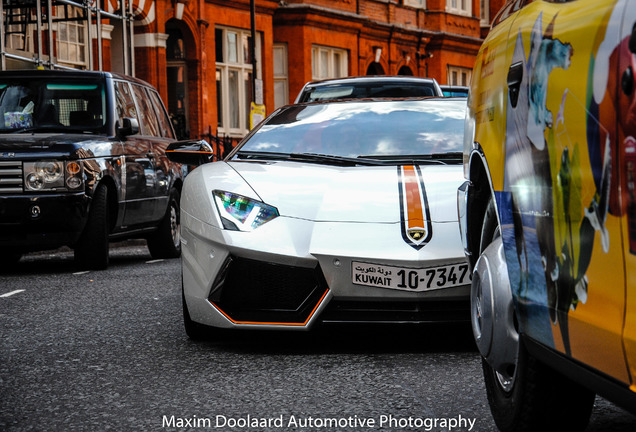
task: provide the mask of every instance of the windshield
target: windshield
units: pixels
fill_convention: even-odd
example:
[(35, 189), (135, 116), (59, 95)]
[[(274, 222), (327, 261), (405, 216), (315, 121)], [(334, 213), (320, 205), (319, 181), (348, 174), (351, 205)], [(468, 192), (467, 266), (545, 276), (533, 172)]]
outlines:
[(337, 84), (321, 85), (310, 89), (302, 98), (301, 102), (308, 102), (324, 100), (359, 98), (407, 97), (417, 97), (436, 96), (435, 88), (433, 83), (424, 83), (416, 84), (403, 82), (401, 83), (381, 83), (359, 84)]
[(95, 80), (44, 80), (32, 79), (6, 79), (0, 82), (0, 133), (27, 131), (39, 131), (82, 132), (99, 133), (104, 132), (105, 120), (105, 102), (104, 87), (101, 81)]
[(309, 153), (354, 158), (365, 157), (388, 158), (402, 156), (413, 156), (436, 155), (461, 152), (463, 147), (463, 134), (466, 100), (438, 99), (422, 100), (376, 101), (354, 101), (307, 105), (292, 105), (284, 108), (268, 119), (264, 125), (241, 146), (239, 153), (252, 152), (279, 154), (290, 154)]

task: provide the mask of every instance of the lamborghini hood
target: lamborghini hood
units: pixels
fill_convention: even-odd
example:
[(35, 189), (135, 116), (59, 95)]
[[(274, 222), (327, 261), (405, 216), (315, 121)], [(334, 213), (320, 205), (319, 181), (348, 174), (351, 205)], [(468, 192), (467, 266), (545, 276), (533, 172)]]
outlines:
[(452, 222), (457, 220), (456, 193), (463, 180), (462, 165), (374, 166), (338, 167), (310, 163), (288, 162), (234, 162), (225, 165), (235, 171), (245, 184), (237, 185), (237, 189), (229, 192), (242, 193), (247, 185), (254, 193), (253, 197), (277, 208), (281, 216), (317, 221), (333, 222), (400, 223), (402, 212), (408, 212), (410, 206), (422, 206), (424, 218), (433, 222)]

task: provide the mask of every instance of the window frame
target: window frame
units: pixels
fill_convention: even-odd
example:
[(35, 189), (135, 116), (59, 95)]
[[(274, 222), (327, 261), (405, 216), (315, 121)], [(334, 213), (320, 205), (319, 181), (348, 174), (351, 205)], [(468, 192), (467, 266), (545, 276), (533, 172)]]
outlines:
[[(275, 109), (281, 106), (287, 105), (289, 102), (289, 86), (288, 82), (289, 78), (288, 59), (288, 47), (286, 43), (274, 43), (273, 48), (274, 76), (274, 87)], [(280, 88), (282, 91), (282, 95), (277, 94)], [(277, 65), (278, 61), (280, 61), (281, 65)], [(277, 66), (281, 66), (278, 69)]]
[[(448, 65), (447, 68), (447, 81), (448, 85), (457, 86), (469, 86), (472, 78), (472, 69), (464, 67)], [(466, 78), (465, 83), (461, 82), (461, 77), (463, 73)], [(453, 73), (457, 73), (458, 81), (453, 80)]]
[(421, 9), (426, 9), (426, 0), (403, 0), (403, 5), (406, 6)]
[[(64, 6), (56, 6), (56, 15), (60, 15), (60, 8), (67, 7), (68, 15), (71, 18), (83, 18), (75, 20), (66, 20), (57, 22), (55, 26), (56, 33), (55, 38), (56, 58), (58, 63), (64, 65), (88, 67), (88, 42), (90, 38), (89, 32), (83, 15), (83, 11), (80, 7)], [(76, 60), (71, 59), (70, 52), (71, 46), (75, 49), (78, 56)], [(66, 27), (66, 39), (62, 39), (61, 27)], [(66, 57), (62, 57), (62, 46), (66, 45)], [(73, 41), (71, 35), (71, 29), (75, 34), (77, 40)], [(80, 43), (80, 35), (83, 40)], [(61, 12), (62, 16), (65, 13)]]
[(489, 26), (490, 24), (490, 1), (488, 0), (480, 0), (480, 24), (483, 26)]
[[(333, 78), (340, 78), (348, 76), (349, 65), (348, 50), (339, 48), (313, 44), (312, 47), (312, 80), (316, 81)], [(319, 63), (322, 55), (326, 55), (326, 74), (322, 75), (323, 65)], [(340, 64), (340, 70), (336, 72), (335, 58), (338, 54), (342, 60)]]
[[(249, 56), (249, 38), (251, 34), (249, 29), (219, 26), (215, 28), (215, 39), (220, 33), (222, 41), (214, 40), (216, 49), (221, 49), (221, 53), (215, 52), (215, 74), (217, 85), (217, 118), (218, 134), (223, 134), (235, 137), (241, 137), (249, 133), (249, 116), (251, 91), (246, 88), (247, 82), (253, 72), (251, 60)], [(256, 32), (255, 54), (257, 67), (256, 74), (256, 79), (262, 79), (261, 42), (263, 32)], [(230, 105), (230, 76), (236, 72), (238, 79), (236, 86), (237, 97), (232, 99), (239, 103), (233, 111)], [(236, 35), (236, 44), (231, 44), (228, 35)], [(231, 124), (234, 119), (233, 112), (234, 112), (238, 123)], [(232, 48), (234, 55), (229, 55)], [(222, 107), (219, 111), (218, 106)]]
[[(465, 16), (472, 16), (472, 0), (446, 0), (446, 12), (453, 14)], [(453, 2), (457, 3), (453, 6)], [(464, 5), (461, 4), (464, 3)]]

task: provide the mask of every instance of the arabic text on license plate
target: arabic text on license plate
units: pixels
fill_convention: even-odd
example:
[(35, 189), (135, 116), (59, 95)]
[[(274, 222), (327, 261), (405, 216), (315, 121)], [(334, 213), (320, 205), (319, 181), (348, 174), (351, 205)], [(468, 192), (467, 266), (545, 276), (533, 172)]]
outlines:
[(459, 263), (445, 266), (415, 269), (357, 262), (353, 261), (352, 266), (352, 280), (354, 284), (416, 292), (453, 287), (470, 283), (472, 276), (467, 263)]

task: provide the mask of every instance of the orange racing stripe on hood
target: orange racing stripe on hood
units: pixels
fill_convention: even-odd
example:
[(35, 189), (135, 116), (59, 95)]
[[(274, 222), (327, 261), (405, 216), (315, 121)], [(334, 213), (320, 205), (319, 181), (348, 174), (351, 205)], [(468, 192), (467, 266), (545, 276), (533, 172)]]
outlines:
[(398, 174), (401, 220), (401, 226), (402, 236), (406, 243), (418, 250), (428, 243), (432, 236), (432, 227), (423, 178), (418, 166), (410, 165), (398, 167)]

